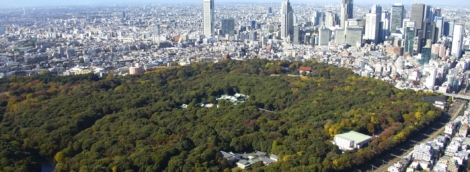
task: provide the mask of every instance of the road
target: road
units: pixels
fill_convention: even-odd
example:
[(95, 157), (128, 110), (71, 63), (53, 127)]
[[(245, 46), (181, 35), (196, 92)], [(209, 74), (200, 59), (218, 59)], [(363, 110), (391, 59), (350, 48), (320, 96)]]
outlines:
[(400, 145), (400, 147), (393, 149), (391, 154), (385, 155), (377, 159), (373, 162), (365, 166), (360, 170), (364, 171), (381, 172), (386, 172), (389, 167), (399, 161), (403, 157), (409, 155), (412, 151), (415, 145), (418, 144), (429, 141), (431, 141), (439, 136), (444, 131), (446, 123), (453, 120), (460, 115), (464, 108), (467, 103), (467, 100), (456, 100), (452, 105), (447, 113), (444, 114), (438, 122), (436, 122), (426, 130), (422, 134), (411, 139)]

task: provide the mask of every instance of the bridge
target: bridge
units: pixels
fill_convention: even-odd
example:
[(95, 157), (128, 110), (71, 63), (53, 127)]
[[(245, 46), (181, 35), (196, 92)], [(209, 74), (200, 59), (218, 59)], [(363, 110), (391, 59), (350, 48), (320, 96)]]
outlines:
[(455, 98), (467, 100), (470, 100), (470, 96), (463, 95), (457, 94), (450, 94), (446, 93), (442, 95), (446, 96), (453, 97)]

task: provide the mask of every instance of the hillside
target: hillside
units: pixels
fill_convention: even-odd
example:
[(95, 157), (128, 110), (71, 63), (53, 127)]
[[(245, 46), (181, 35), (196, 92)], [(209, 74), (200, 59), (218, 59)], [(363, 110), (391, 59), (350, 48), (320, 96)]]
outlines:
[[(33, 171), (36, 159), (52, 157), (59, 163), (56, 171), (200, 171), (223, 171), (233, 167), (225, 160), (219, 158), (218, 151), (246, 152), (256, 150), (275, 154), (280, 157), (280, 161), (267, 167), (256, 167), (255, 171), (346, 171), (373, 158), (403, 141), (441, 115), (441, 111), (420, 100), (423, 94), (409, 90), (401, 91), (384, 82), (355, 75), (350, 70), (313, 62), (271, 62), (260, 60), (251, 60), (246, 62), (234, 61), (224, 61), (217, 63), (204, 63), (153, 72), (143, 75), (100, 79), (92, 75), (61, 77), (42, 75), (22, 78), (14, 77), (0, 83), (3, 92), (0, 96), (1, 113), (0, 120), (0, 146), (10, 147), (14, 153), (0, 153), (1, 164)], [(348, 130), (354, 130), (370, 135), (377, 135), (367, 148), (342, 154), (330, 141), (334, 135)], [(235, 105), (227, 101), (216, 101), (216, 97), (225, 94), (232, 95), (236, 92), (250, 96), (247, 102)], [(302, 66), (308, 66), (314, 68), (314, 73), (299, 77), (286, 76)], [(199, 106), (202, 101), (219, 105), (208, 108)], [(2, 161), (13, 157), (22, 161), (14, 164)], [(10, 171), (2, 165), (0, 171)], [(179, 108), (186, 103), (187, 109)], [(258, 108), (270, 110), (265, 112)]]

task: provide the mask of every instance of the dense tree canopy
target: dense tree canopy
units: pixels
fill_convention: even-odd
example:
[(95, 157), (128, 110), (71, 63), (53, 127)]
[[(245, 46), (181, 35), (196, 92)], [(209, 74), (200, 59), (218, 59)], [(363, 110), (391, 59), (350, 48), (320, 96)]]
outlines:
[[(196, 63), (189, 66), (156, 71), (143, 75), (100, 79), (92, 75), (61, 77), (42, 75), (31, 77), (13, 77), (1, 82), (0, 107), (0, 144), (1, 148), (0, 165), (6, 164), (10, 167), (32, 169), (36, 163), (33, 158), (52, 158), (58, 163), (56, 171), (209, 171), (221, 171), (234, 166), (219, 157), (218, 151), (246, 152), (256, 150), (272, 153), (280, 156), (280, 161), (267, 167), (256, 167), (256, 171), (346, 171), (375, 157), (402, 142), (441, 115), (441, 111), (421, 100), (422, 94), (409, 90), (400, 91), (387, 83), (373, 79), (357, 76), (349, 70), (311, 61), (305, 63), (276, 61), (252, 60), (246, 62), (236, 61), (222, 61), (218, 63)], [(334, 135), (351, 129), (369, 135), (377, 135), (365, 149), (343, 153), (330, 142)], [(249, 101), (235, 106), (227, 101), (218, 101), (219, 107), (204, 108), (197, 105), (202, 102), (215, 102), (216, 96), (236, 93), (249, 94)], [(289, 76), (285, 74), (298, 73), (297, 69), (302, 66), (312, 67), (314, 71), (304, 76)], [(178, 108), (183, 104), (189, 104), (187, 109)], [(10, 157), (19, 160), (13, 162)]]

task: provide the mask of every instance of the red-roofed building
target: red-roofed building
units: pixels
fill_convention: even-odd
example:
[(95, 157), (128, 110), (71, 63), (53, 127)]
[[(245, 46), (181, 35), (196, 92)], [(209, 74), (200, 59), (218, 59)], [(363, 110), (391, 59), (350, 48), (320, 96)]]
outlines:
[(308, 74), (312, 72), (312, 68), (310, 67), (302, 67), (304, 66), (301, 67), (298, 69), (300, 74), (303, 72), (306, 72)]

